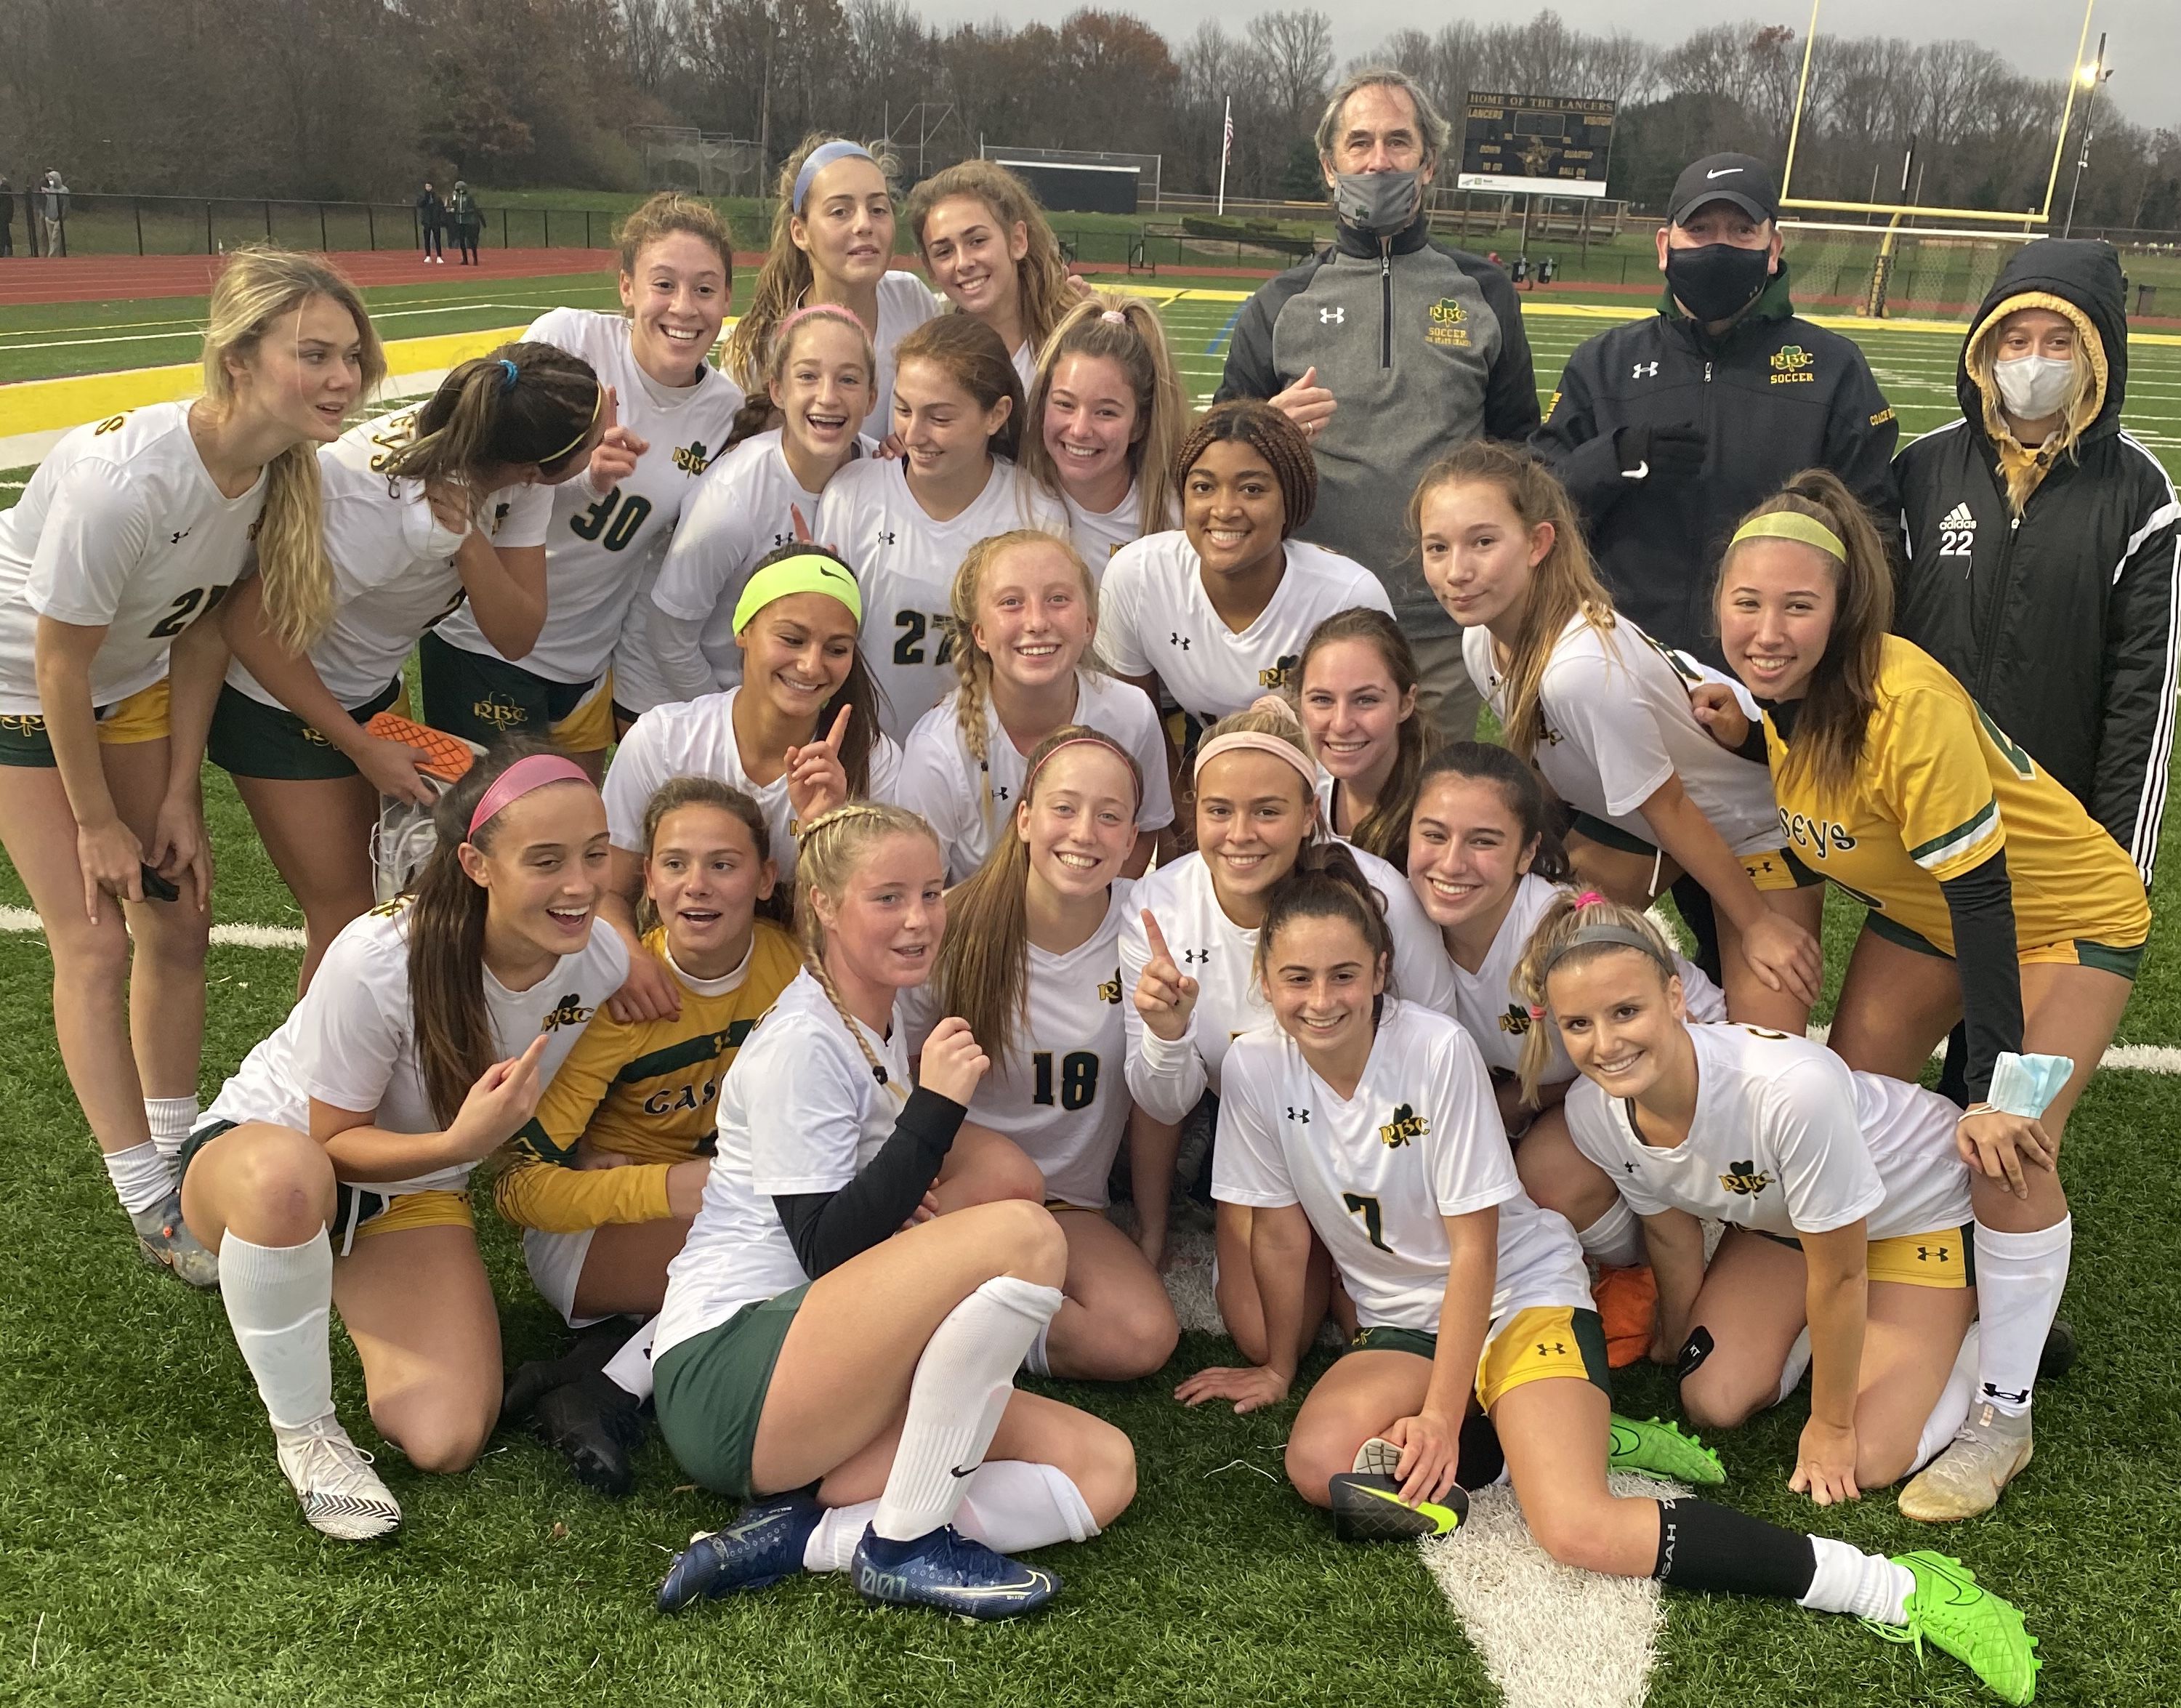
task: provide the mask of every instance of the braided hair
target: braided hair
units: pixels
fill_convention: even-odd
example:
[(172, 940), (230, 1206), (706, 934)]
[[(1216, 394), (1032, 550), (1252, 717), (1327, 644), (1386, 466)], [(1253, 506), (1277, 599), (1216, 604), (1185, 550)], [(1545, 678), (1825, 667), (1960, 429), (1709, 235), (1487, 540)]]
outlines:
[(1283, 539), (1308, 522), (1317, 503), (1318, 476), (1308, 439), (1283, 412), (1260, 400), (1234, 400), (1209, 409), (1183, 441), (1175, 460), (1175, 484), (1184, 487), (1190, 473), (1212, 444), (1234, 440), (1245, 444), (1264, 458), (1282, 489), (1284, 511)]

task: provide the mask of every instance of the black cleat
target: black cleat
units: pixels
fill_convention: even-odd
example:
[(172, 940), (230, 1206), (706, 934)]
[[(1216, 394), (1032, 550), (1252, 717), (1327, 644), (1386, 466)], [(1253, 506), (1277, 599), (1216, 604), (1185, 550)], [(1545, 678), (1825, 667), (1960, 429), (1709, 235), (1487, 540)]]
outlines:
[(2051, 1381), (2066, 1374), (2077, 1361), (2079, 1346), (2075, 1333), (2068, 1319), (2055, 1317), (2042, 1349), (2037, 1377), (2040, 1381)]

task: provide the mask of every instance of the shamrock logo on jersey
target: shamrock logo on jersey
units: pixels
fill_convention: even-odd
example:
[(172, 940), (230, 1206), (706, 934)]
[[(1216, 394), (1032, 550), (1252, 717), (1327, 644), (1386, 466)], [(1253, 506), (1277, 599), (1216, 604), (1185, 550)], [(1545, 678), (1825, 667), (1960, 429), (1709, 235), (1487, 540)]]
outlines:
[(1096, 987), (1096, 994), (1099, 1000), (1110, 1004), (1118, 1005), (1122, 999), (1122, 987), (1118, 967), (1115, 976), (1113, 980), (1100, 982)]
[(1753, 1160), (1746, 1159), (1731, 1162), (1729, 1172), (1718, 1176), (1723, 1189), (1737, 1195), (1757, 1197), (1773, 1182), (1773, 1176), (1768, 1173), (1755, 1173)]
[(702, 439), (693, 439), (688, 446), (675, 448), (671, 459), (676, 468), (691, 475), (703, 474), (711, 458)]
[(562, 997), (554, 1009), (542, 1021), (540, 1030), (548, 1032), (555, 1031), (563, 1026), (580, 1025), (588, 1021), (596, 1010), (581, 1004), (579, 993), (571, 992)]
[(526, 725), (528, 721), (527, 710), (519, 704), (494, 693), (489, 693), (483, 697), (472, 702), (472, 713), (478, 722), (502, 731)]
[(1521, 1005), (1510, 1003), (1505, 1013), (1498, 1018), (1499, 1029), (1508, 1035), (1519, 1036), (1527, 1035), (1532, 1025), (1531, 1018), (1527, 1009)]
[(1288, 685), (1300, 663), (1300, 654), (1282, 655), (1273, 667), (1259, 672), (1258, 685), (1265, 689), (1276, 690)]
[(1468, 316), (1466, 308), (1453, 297), (1442, 297), (1428, 308), (1425, 338), (1427, 345), (1441, 347), (1469, 347), (1471, 341), (1471, 334), (1466, 324)]
[(1429, 1130), (1429, 1119), (1416, 1115), (1410, 1103), (1405, 1102), (1395, 1107), (1389, 1122), (1378, 1128), (1378, 1136), (1387, 1147), (1393, 1148), (1409, 1144), (1412, 1139), (1424, 1136)]

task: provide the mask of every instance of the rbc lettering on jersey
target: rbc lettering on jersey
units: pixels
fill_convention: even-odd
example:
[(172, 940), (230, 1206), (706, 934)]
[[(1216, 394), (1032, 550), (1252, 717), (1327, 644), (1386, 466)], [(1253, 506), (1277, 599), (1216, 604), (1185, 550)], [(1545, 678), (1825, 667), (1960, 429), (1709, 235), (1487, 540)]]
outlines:
[(1797, 344), (1782, 347), (1770, 358), (1770, 365), (1774, 369), (1770, 383), (1774, 385), (1814, 382), (1814, 357)]
[(687, 446), (674, 448), (671, 459), (674, 467), (684, 473), (693, 476), (703, 474), (712, 459), (702, 440), (698, 439)]
[(1269, 690), (1277, 690), (1289, 685), (1300, 664), (1300, 654), (1282, 655), (1273, 666), (1260, 671), (1258, 674), (1258, 686)]
[(1432, 305), (1427, 312), (1427, 324), (1425, 335), (1427, 345), (1468, 348), (1471, 344), (1471, 334), (1466, 324), (1468, 318), (1466, 307), (1451, 297), (1443, 297)]

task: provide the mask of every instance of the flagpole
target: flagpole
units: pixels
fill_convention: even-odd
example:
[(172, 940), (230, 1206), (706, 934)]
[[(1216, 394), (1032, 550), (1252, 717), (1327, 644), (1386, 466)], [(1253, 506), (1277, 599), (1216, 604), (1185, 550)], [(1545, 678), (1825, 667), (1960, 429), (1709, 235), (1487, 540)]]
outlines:
[(1218, 215), (1223, 217), (1225, 189), (1233, 132), (1231, 113), (1231, 96), (1225, 102), (1223, 130), (1223, 146), (1217, 210)]

